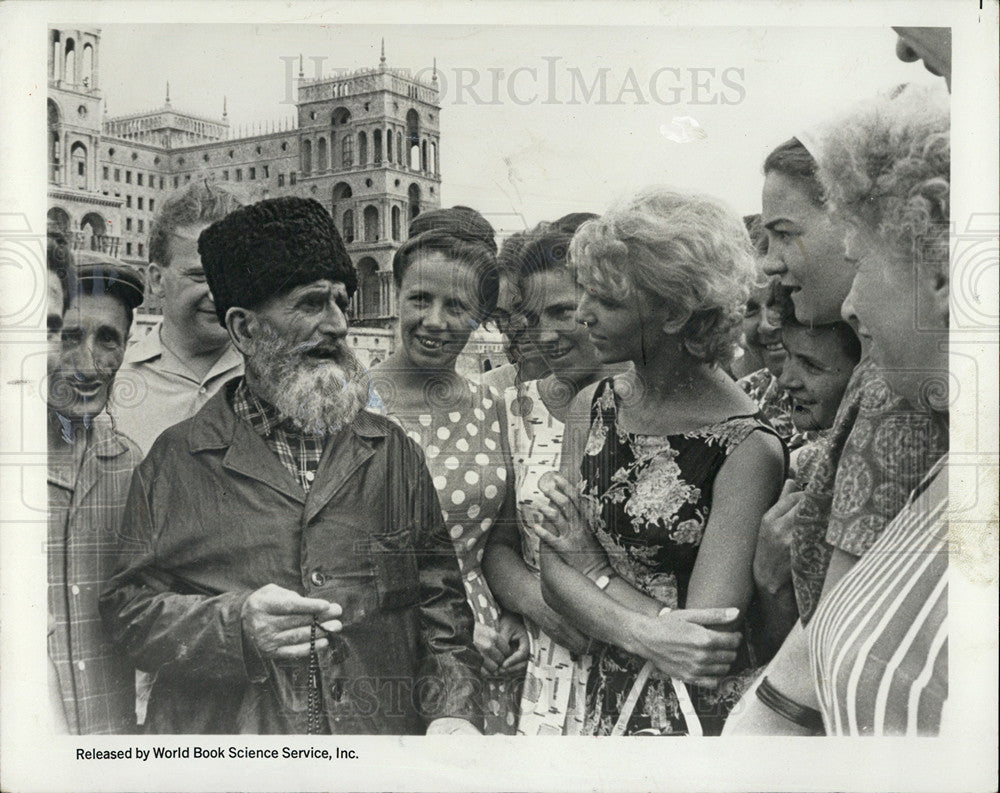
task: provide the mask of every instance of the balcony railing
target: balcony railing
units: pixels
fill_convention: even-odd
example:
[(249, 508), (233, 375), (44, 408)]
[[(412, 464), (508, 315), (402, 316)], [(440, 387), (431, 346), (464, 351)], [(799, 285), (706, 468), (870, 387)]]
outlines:
[(362, 277), (358, 288), (352, 299), (350, 307), (351, 315), (355, 321), (378, 320), (391, 320), (397, 318), (396, 293), (391, 271), (375, 272), (367, 277)]
[(120, 245), (120, 237), (109, 235), (89, 235), (83, 231), (74, 231), (72, 243), (73, 250), (88, 250), (106, 254), (113, 257), (117, 257)]

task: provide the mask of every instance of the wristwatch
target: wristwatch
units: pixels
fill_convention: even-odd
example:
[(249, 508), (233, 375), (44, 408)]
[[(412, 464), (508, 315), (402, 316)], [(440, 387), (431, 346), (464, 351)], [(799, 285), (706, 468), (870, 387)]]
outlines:
[(609, 586), (611, 580), (615, 573), (604, 573), (594, 579), (594, 583), (599, 589), (604, 590)]

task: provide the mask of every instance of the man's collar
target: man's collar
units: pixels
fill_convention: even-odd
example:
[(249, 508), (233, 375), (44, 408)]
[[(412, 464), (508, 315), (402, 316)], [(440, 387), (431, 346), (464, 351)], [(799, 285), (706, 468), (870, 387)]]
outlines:
[(94, 417), (86, 417), (83, 421), (75, 422), (63, 416), (56, 411), (50, 410), (50, 414), (59, 425), (68, 449), (79, 442), (87, 444), (92, 453), (99, 457), (110, 458), (128, 451), (128, 446), (123, 440), (123, 436), (115, 430), (110, 416), (104, 412)]
[[(72, 445), (79, 439), (78, 435), (79, 431), (72, 421), (56, 411), (50, 410), (50, 419), (54, 426), (58, 426), (61, 440), (68, 445)], [(89, 425), (89, 421), (85, 418), (82, 429), (84, 433)]]
[(225, 448), (232, 445), (240, 421), (232, 409), (232, 401), (235, 390), (243, 380), (243, 376), (238, 376), (225, 383), (190, 421), (188, 436), (191, 452), (196, 453), (204, 450)]
[[(241, 419), (250, 423), (256, 433), (267, 439), (281, 425), (285, 423), (274, 406), (257, 396), (249, 386), (245, 378), (237, 385), (233, 395), (232, 405), (235, 413)], [(288, 430), (287, 426), (282, 429)]]
[[(161, 338), (162, 323), (128, 347), (123, 362), (133, 365), (144, 363), (163, 357), (165, 353), (170, 353), (171, 357), (179, 361), (177, 355), (164, 345)], [(242, 356), (231, 344), (227, 342), (224, 349), (210, 369), (206, 379), (212, 378), (241, 366), (243, 362)]]
[(124, 357), (124, 362), (130, 364), (137, 364), (152, 360), (161, 356), (164, 349), (160, 337), (160, 326), (157, 326), (129, 347)]
[(389, 423), (389, 419), (371, 412), (370, 410), (362, 408), (358, 413), (353, 420), (350, 425), (353, 431), (356, 435), (368, 438), (372, 438), (385, 437), (388, 433), (385, 425)]

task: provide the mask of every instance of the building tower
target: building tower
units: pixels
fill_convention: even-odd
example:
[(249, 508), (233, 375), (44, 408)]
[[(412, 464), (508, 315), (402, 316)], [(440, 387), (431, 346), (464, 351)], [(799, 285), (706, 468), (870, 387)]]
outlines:
[[(406, 238), (409, 221), (423, 210), (440, 206), (440, 103), (436, 74), (428, 82), (387, 65), (383, 48), (379, 66), (312, 80), (303, 80), (300, 67), (296, 117), (235, 127), (229, 122), (226, 99), (222, 97), (220, 118), (191, 113), (173, 105), (169, 83), (163, 101), (152, 109), (109, 117), (98, 89), (99, 30), (51, 29), (49, 56), (49, 220), (67, 231), (75, 249), (98, 249), (143, 268), (148, 264), (148, 237), (152, 221), (171, 192), (199, 178), (231, 183), (249, 201), (288, 195), (315, 198), (330, 211), (359, 272), (359, 287), (351, 306), (351, 343), (363, 364), (372, 365), (392, 351), (397, 310), (391, 266), (394, 251)], [(159, 313), (152, 295), (139, 311), (137, 322)]]
[(99, 152), (103, 106), (99, 83), (99, 54), (100, 31), (96, 29), (50, 29), (49, 34), (48, 63), (47, 136), (49, 199), (48, 221), (68, 235), (74, 247), (101, 251), (113, 255), (118, 253), (121, 200), (101, 195), (99, 175)]
[(417, 80), (406, 70), (388, 68), (383, 47), (379, 67), (311, 80), (300, 79), (298, 91), (299, 182), (301, 193), (316, 198), (330, 211), (358, 270), (359, 288), (352, 307), (353, 323), (362, 327), (390, 327), (396, 318), (395, 292), (391, 271), (392, 253), (406, 237), (409, 221), (423, 210), (440, 206), (440, 109), (436, 76), (428, 83)]

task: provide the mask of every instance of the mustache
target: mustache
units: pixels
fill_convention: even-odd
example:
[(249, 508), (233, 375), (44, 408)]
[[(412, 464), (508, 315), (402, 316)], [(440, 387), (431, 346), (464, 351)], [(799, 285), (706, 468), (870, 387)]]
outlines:
[(289, 351), (293, 354), (303, 354), (314, 350), (333, 353), (343, 353), (345, 350), (345, 346), (342, 342), (318, 340), (314, 341), (303, 342), (292, 346)]
[(297, 343), (290, 343), (284, 339), (272, 323), (262, 318), (254, 318), (251, 328), (253, 336), (250, 348), (251, 355), (263, 352), (272, 360), (283, 357), (287, 359), (300, 359), (305, 356), (330, 358), (341, 365), (353, 358), (353, 354), (347, 346), (344, 339), (325, 338), (315, 339)]
[(247, 375), (259, 397), (273, 405), (281, 417), (306, 434), (324, 435), (347, 424), (369, 402), (370, 378), (351, 350), (341, 339), (325, 337), (304, 342), (293, 343), (262, 323), (258, 331), (253, 334), (245, 357)]

